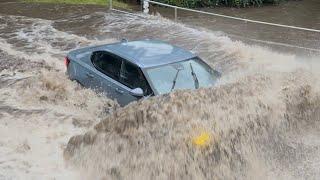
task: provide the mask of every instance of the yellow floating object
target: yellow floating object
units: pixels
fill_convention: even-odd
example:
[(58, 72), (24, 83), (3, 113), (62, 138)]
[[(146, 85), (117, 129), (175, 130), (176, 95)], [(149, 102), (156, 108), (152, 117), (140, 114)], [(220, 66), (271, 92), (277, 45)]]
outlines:
[(210, 134), (206, 132), (201, 133), (199, 136), (193, 138), (193, 142), (195, 145), (202, 146), (208, 145), (210, 141)]

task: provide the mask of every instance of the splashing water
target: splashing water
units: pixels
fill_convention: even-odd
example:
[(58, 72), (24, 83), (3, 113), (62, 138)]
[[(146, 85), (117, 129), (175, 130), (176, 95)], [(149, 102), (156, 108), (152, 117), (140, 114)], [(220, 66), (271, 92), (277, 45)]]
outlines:
[[(257, 46), (250, 46), (238, 41), (233, 41), (219, 33), (206, 30), (198, 30), (158, 17), (136, 17), (123, 14), (98, 12), (87, 15), (72, 16), (67, 19), (48, 20), (22, 16), (0, 15), (0, 136), (0, 179), (166, 179), (317, 179), (320, 175), (320, 150), (319, 131), (320, 109), (318, 58), (298, 58), (292, 54), (282, 54)], [(62, 61), (62, 57), (71, 49), (89, 45), (113, 42), (123, 37), (133, 39), (152, 38), (161, 39), (193, 51), (212, 66), (221, 71), (223, 75), (217, 86), (207, 89), (176, 91), (170, 94), (134, 102), (122, 109), (113, 101), (82, 87), (66, 78)], [(194, 142), (196, 137), (197, 141), (207, 145), (199, 147)]]

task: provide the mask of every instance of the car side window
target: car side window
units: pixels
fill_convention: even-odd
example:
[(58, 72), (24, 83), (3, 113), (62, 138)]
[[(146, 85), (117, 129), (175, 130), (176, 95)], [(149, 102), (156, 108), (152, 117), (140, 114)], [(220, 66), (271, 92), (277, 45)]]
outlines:
[(122, 63), (122, 59), (116, 56), (106, 52), (102, 51), (97, 51), (93, 53), (91, 58), (92, 62), (97, 69), (115, 80), (119, 81), (121, 65)]
[(128, 62), (124, 61), (123, 62), (120, 74), (120, 82), (132, 89), (139, 88), (140, 88), (144, 91), (144, 95), (149, 95), (153, 92), (152, 91), (148, 83), (141, 70), (136, 66)]

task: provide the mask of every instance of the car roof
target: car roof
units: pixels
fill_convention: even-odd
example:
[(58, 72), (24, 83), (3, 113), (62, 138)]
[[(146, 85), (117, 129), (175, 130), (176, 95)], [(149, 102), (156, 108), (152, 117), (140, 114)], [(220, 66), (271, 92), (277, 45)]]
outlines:
[(195, 57), (196, 55), (192, 54), (191, 52), (173, 45), (157, 40), (139, 40), (137, 41), (121, 42), (102, 46), (101, 50), (105, 49), (105, 50), (117, 55), (137, 65), (142, 68), (145, 68), (168, 64), (185, 60)]

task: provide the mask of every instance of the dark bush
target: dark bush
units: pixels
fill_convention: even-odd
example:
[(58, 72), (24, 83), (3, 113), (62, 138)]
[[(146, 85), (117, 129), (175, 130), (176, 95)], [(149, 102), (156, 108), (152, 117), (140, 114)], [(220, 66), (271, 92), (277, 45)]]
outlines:
[(156, 1), (164, 3), (178, 6), (183, 7), (193, 8), (198, 7), (208, 7), (221, 6), (240, 7), (256, 6), (260, 6), (264, 4), (270, 3), (277, 4), (283, 0), (156, 0)]

